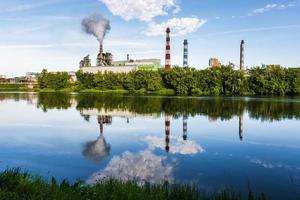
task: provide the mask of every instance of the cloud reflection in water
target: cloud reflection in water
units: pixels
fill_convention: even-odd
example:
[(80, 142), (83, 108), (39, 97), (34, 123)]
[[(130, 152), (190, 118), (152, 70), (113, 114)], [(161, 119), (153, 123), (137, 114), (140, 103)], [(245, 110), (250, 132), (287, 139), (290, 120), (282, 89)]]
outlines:
[[(205, 151), (200, 145), (193, 141), (187, 140), (186, 141), (176, 137), (171, 137), (170, 142), (170, 146), (169, 153), (176, 154), (180, 154), (184, 155), (195, 154), (205, 152)], [(163, 138), (155, 136), (149, 136), (145, 138), (150, 148), (153, 149), (158, 148), (164, 150), (165, 148), (165, 138)]]
[(174, 167), (166, 162), (166, 157), (160, 156), (153, 154), (150, 150), (146, 150), (135, 153), (129, 152), (125, 152), (119, 156), (114, 156), (106, 167), (93, 175), (87, 182), (90, 184), (92, 184), (102, 179), (107, 177), (111, 177), (122, 180), (134, 180), (140, 183), (148, 182), (151, 183), (160, 183), (164, 181), (173, 182), (173, 175)]

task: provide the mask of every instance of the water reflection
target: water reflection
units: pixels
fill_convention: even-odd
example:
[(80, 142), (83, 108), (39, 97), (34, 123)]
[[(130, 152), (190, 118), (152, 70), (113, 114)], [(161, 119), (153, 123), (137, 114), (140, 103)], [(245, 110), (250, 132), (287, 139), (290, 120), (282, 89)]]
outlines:
[(239, 137), (242, 142), (244, 136), (243, 133), (243, 125), (244, 121), (243, 123), (244, 117), (243, 116), (239, 116)]
[[(294, 182), (299, 183), (300, 171), (300, 151), (299, 146), (300, 138), (297, 131), (300, 117), (300, 98), (272, 98), (226, 97), (222, 98), (214, 97), (188, 98), (166, 97), (144, 97), (102, 94), (31, 93), (7, 94), (1, 93), (0, 98), (0, 109), (3, 113), (0, 124), (1, 158), (2, 167), (22, 167), (45, 176), (49, 176), (49, 170), (54, 177), (73, 179), (80, 178), (93, 183), (100, 178), (111, 176), (125, 180), (133, 179), (142, 182), (158, 183), (163, 181), (192, 182), (200, 183), (201, 187), (218, 190), (227, 186), (231, 186), (240, 190), (249, 185), (261, 192), (273, 194), (272, 199), (292, 199), (293, 191), (299, 191), (299, 187)], [(291, 195), (286, 197), (288, 191)]]
[(135, 153), (129, 152), (125, 152), (120, 155), (114, 156), (106, 167), (98, 172), (94, 174), (89, 178), (87, 182), (91, 184), (96, 182), (101, 179), (108, 177), (113, 177), (117, 179), (124, 180), (134, 180), (140, 183), (148, 182), (149, 183), (160, 183), (164, 181), (173, 182), (174, 178), (173, 177), (174, 166), (168, 162), (166, 157), (156, 155), (150, 151), (146, 150)]
[(106, 116), (100, 115), (102, 116), (98, 116), (98, 120), (100, 131), (100, 136), (94, 141), (87, 142), (84, 147), (82, 153), (88, 160), (99, 162), (109, 155), (111, 150), (111, 148), (109, 144), (106, 141), (103, 134), (103, 129), (104, 129), (103, 125), (106, 124), (111, 124), (112, 122), (112, 117), (110, 116)]

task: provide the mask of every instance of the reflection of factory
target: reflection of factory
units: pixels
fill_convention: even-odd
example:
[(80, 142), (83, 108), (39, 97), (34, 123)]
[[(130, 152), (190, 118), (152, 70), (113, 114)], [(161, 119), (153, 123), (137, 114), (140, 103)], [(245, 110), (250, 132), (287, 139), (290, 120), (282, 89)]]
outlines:
[(83, 116), (102, 116), (102, 115), (106, 116), (117, 117), (126, 118), (143, 117), (149, 117), (156, 118), (160, 117), (159, 115), (149, 114), (138, 114), (133, 112), (127, 111), (129, 110), (115, 109), (108, 110), (106, 109), (84, 109), (80, 110), (80, 115)]
[(109, 155), (110, 153), (111, 148), (109, 144), (106, 141), (103, 134), (103, 125), (106, 124), (111, 124), (112, 122), (112, 117), (110, 116), (98, 116), (98, 121), (100, 129), (100, 136), (96, 139), (98, 140), (88, 142), (86, 143), (82, 152), (83, 155), (88, 159), (94, 161), (99, 162)]
[[(165, 141), (166, 143), (165, 148), (166, 152), (169, 152), (170, 148), (170, 142), (171, 126), (170, 128), (171, 123), (171, 119), (170, 114), (166, 113), (165, 116)], [(187, 115), (183, 115), (183, 140), (186, 141), (187, 139), (187, 125), (188, 117)]]
[(155, 69), (161, 68), (161, 63), (160, 59), (144, 59), (134, 60), (129, 58), (129, 54), (127, 54), (127, 59), (123, 61), (113, 61), (113, 55), (107, 51), (106, 54), (103, 50), (103, 46), (101, 43), (99, 52), (97, 56), (96, 62), (96, 66), (92, 66), (91, 61), (91, 60), (88, 55), (81, 60), (79, 64), (80, 69), (85, 73), (96, 73), (100, 72), (102, 73), (106, 72), (123, 73), (128, 73), (128, 72), (140, 69), (153, 70), (157, 70)]

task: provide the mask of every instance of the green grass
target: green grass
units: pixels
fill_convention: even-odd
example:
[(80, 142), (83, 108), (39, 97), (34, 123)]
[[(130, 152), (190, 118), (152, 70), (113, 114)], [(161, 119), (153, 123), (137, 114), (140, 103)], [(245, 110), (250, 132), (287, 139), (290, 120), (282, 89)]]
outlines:
[(26, 84), (0, 84), (0, 91), (2, 91), (3, 93), (3, 91), (7, 92), (12, 91), (26, 91), (28, 90), (25, 85)]
[[(44, 200), (42, 199), (77, 200), (92, 200), (97, 199), (102, 200), (241, 200), (243, 199), (241, 194), (227, 190), (214, 194), (205, 194), (200, 192), (195, 186), (187, 185), (170, 185), (166, 183), (159, 185), (149, 185), (151, 184), (139, 185), (132, 181), (121, 181), (110, 179), (105, 179), (94, 185), (87, 185), (80, 181), (78, 181), (72, 184), (65, 180), (59, 183), (53, 178), (49, 182), (39, 177), (31, 175), (30, 173), (22, 172), (18, 169), (14, 169), (12, 170), (7, 170), (1, 173), (0, 174), (0, 199), (7, 199), (12, 200), (19, 199)], [(263, 194), (256, 197), (250, 192), (244, 200), (263, 200), (267, 199)]]

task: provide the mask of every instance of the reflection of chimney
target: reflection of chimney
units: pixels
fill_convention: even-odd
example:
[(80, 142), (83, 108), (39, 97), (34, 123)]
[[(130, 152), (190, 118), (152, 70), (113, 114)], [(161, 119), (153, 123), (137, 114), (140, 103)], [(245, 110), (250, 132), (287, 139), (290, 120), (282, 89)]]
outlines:
[(103, 127), (104, 121), (103, 116), (98, 116), (98, 122), (100, 126), (100, 133), (103, 134)]
[(165, 148), (166, 152), (169, 152), (170, 146), (169, 147), (170, 143), (170, 115), (166, 113), (165, 120), (165, 138), (166, 136), (165, 140), (166, 144)]
[(99, 115), (98, 118), (98, 122), (100, 126), (100, 133), (103, 134), (104, 130), (104, 126), (102, 125), (107, 124), (111, 124), (112, 122), (112, 118), (111, 116)]
[(239, 137), (242, 142), (243, 138), (243, 115), (239, 116)]
[(187, 115), (183, 115), (183, 140), (187, 140), (187, 124), (188, 116)]
[(171, 55), (170, 48), (171, 50), (170, 41), (170, 30), (169, 26), (166, 30), (166, 45), (165, 60), (165, 70), (170, 70), (171, 68)]

